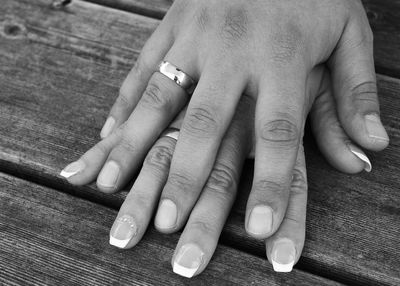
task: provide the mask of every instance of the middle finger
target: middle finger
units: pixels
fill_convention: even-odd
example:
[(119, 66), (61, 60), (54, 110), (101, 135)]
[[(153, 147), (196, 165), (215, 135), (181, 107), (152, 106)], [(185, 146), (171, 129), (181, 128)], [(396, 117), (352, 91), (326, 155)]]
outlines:
[(223, 136), (230, 123), (245, 85), (245, 77), (234, 69), (226, 66), (221, 68), (214, 61), (213, 64), (205, 66), (199, 82), (188, 107), (174, 155), (172, 159), (170, 172), (167, 183), (161, 196), (159, 208), (155, 220), (155, 225), (158, 230), (165, 232), (175, 232), (182, 226), (199, 195), (211, 170)]

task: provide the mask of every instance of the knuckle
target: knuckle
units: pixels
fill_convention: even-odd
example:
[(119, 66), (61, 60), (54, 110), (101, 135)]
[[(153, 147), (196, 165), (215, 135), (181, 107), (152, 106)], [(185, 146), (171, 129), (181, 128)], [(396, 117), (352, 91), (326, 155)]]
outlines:
[[(343, 128), (341, 124), (335, 114), (335, 117), (332, 116), (329, 121), (328, 119), (325, 123), (326, 125), (318, 132), (323, 132), (325, 128), (329, 133), (332, 136), (338, 136), (343, 134)], [(350, 118), (349, 119), (350, 121)]]
[[(189, 224), (189, 228), (191, 229), (195, 229), (201, 233), (204, 234), (212, 234), (216, 232), (216, 227), (210, 223), (205, 221), (209, 221), (208, 220), (201, 218), (196, 218), (194, 221)], [(216, 217), (215, 219), (217, 219)], [(214, 219), (213, 221), (215, 221)]]
[(128, 138), (127, 136), (122, 136), (120, 141), (119, 146), (123, 151), (124, 152), (126, 152), (130, 154), (137, 152), (138, 149), (132, 138)]
[(287, 221), (289, 221), (295, 224), (300, 226), (304, 225), (304, 218), (302, 219), (298, 211), (293, 208), (288, 208), (286, 212), (284, 220)]
[(210, 191), (214, 194), (218, 194), (223, 196), (224, 198), (231, 197), (237, 185), (237, 174), (234, 169), (226, 164), (222, 163), (217, 163), (214, 167), (209, 177), (209, 179), (206, 185), (206, 189)]
[(192, 192), (193, 188), (193, 181), (189, 176), (178, 173), (171, 173), (168, 179), (168, 183), (171, 184), (174, 190), (179, 190), (183, 192), (184, 193), (188, 192)]
[(146, 157), (145, 162), (146, 165), (159, 170), (162, 171), (168, 171), (171, 161), (173, 153), (173, 152), (172, 148), (165, 146), (158, 145), (158, 146), (153, 147)]
[(273, 34), (270, 42), (271, 44), (272, 61), (279, 64), (284, 64), (291, 63), (296, 56), (298, 55), (302, 45), (303, 40), (303, 36), (300, 28), (295, 24), (290, 22), (284, 26), (286, 28), (281, 29)]
[(202, 7), (199, 13), (196, 13), (195, 20), (196, 21), (194, 21), (199, 30), (203, 32), (207, 31), (210, 24), (210, 17), (209, 12), (207, 7)]
[(280, 119), (277, 119), (268, 121), (261, 124), (260, 132), (260, 136), (263, 141), (268, 144), (276, 145), (280, 146), (293, 147), (297, 145), (299, 136), (299, 132), (298, 128), (293, 119), (287, 119), (291, 116), (284, 116)]
[(132, 103), (129, 97), (128, 93), (125, 89), (122, 85), (119, 91), (119, 96), (117, 97), (115, 105), (119, 107), (117, 108), (121, 108), (128, 109), (128, 110), (132, 107)]
[(378, 109), (377, 90), (376, 82), (372, 81), (367, 81), (359, 84), (355, 86), (351, 89), (351, 97), (354, 105), (356, 109), (361, 109), (359, 108), (365, 109), (365, 108), (369, 109), (376, 110)]
[(289, 192), (289, 187), (287, 182), (279, 181), (278, 180), (274, 181), (271, 179), (263, 179), (256, 181), (253, 185), (251, 193), (254, 201), (259, 202), (267, 202), (273, 209), (277, 202), (285, 200), (288, 196)]
[(293, 172), (293, 177), (291, 185), (291, 193), (303, 195), (307, 192), (307, 182), (305, 174), (300, 169), (296, 168), (295, 168)]
[(155, 109), (159, 111), (164, 110), (167, 112), (171, 112), (171, 95), (169, 90), (167, 89), (162, 89), (159, 84), (154, 82), (150, 81), (142, 97), (141, 101), (144, 106), (151, 109)]
[(218, 130), (218, 124), (216, 119), (215, 112), (209, 107), (204, 106), (202, 107), (196, 107), (189, 110), (186, 117), (184, 129), (190, 133), (194, 135), (195, 134), (202, 137), (209, 137), (216, 134)]
[(354, 97), (358, 96), (359, 94), (368, 93), (373, 93), (375, 96), (377, 93), (377, 86), (375, 81), (365, 81), (363, 82), (358, 84), (354, 86), (351, 90), (351, 95)]
[(151, 70), (151, 65), (147, 62), (148, 60), (148, 58), (145, 54), (141, 53), (138, 58), (133, 67), (132, 70), (133, 75), (139, 80), (145, 80), (145, 74), (147, 74), (147, 71)]
[(132, 203), (144, 210), (144, 209), (148, 209), (153, 207), (152, 204), (152, 199), (150, 195), (149, 197), (149, 193), (137, 192), (136, 192), (134, 197), (134, 201)]
[(285, 184), (282, 182), (269, 180), (267, 179), (263, 179), (258, 181), (253, 185), (253, 189), (257, 191), (271, 190), (275, 192), (281, 192), (286, 189), (286, 184)]
[(94, 148), (95, 148), (95, 152), (97, 153), (97, 152), (104, 156), (107, 155), (108, 155), (109, 151), (109, 147), (106, 145), (104, 141), (101, 141), (97, 144), (96, 144)]
[(248, 30), (249, 20), (246, 9), (242, 8), (232, 8), (228, 10), (224, 18), (224, 21), (221, 28), (221, 37), (227, 45), (231, 46), (236, 45), (239, 41), (243, 41), (247, 38)]

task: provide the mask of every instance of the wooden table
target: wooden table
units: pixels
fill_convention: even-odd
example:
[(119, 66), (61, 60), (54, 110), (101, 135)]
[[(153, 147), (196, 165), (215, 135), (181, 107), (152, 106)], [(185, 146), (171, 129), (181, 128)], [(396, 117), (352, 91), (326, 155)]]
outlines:
[(0, 14), (0, 285), (179, 285), (191, 283), (199, 285), (400, 285), (400, 24), (400, 1), (364, 0), (375, 36), (375, 56), (383, 118), (383, 122), (391, 138), (391, 146), (381, 153), (367, 153), (373, 162), (374, 172), (355, 175), (342, 174), (328, 165), (318, 151), (311, 136), (305, 136), (309, 182), (309, 195), (306, 245), (301, 259), (291, 274), (275, 274), (266, 259), (263, 243), (247, 236), (243, 230), (244, 208), (252, 174), (252, 161), (247, 163), (241, 182), (239, 198), (230, 216), (213, 259), (202, 275), (190, 280), (172, 274), (170, 259), (179, 235), (161, 235), (151, 228), (136, 247), (125, 252), (108, 245), (108, 231), (127, 192), (107, 196), (98, 192), (94, 185), (74, 188), (58, 175), (60, 170), (97, 142), (100, 129), (117, 94), (120, 83), (136, 59), (144, 43), (170, 5), (167, 0), (75, 0), (65, 8), (55, 9), (50, 0), (1, 0)]

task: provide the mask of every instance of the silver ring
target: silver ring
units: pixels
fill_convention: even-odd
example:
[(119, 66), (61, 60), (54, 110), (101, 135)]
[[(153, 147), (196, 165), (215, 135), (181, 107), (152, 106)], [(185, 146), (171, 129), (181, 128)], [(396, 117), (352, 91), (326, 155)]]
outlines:
[(166, 61), (162, 61), (159, 66), (159, 72), (172, 80), (178, 85), (190, 94), (193, 89), (194, 84), (195, 86), (195, 81), (188, 75), (180, 69), (174, 65)]
[(167, 128), (163, 133), (162, 133), (160, 137), (164, 137), (164, 136), (172, 138), (176, 140), (177, 141), (178, 139), (180, 130), (176, 128), (172, 127)]

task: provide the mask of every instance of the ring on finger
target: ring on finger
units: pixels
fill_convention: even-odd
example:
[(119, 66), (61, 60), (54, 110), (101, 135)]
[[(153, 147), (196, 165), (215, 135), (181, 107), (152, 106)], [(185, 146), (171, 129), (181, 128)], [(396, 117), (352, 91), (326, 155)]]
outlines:
[(195, 82), (191, 77), (176, 66), (166, 61), (162, 61), (159, 65), (159, 72), (172, 80), (183, 89), (189, 93), (190, 94), (192, 93)]
[(175, 139), (177, 141), (178, 139), (180, 130), (176, 128), (172, 127), (167, 128), (163, 133), (162, 133), (160, 137), (169, 137)]

